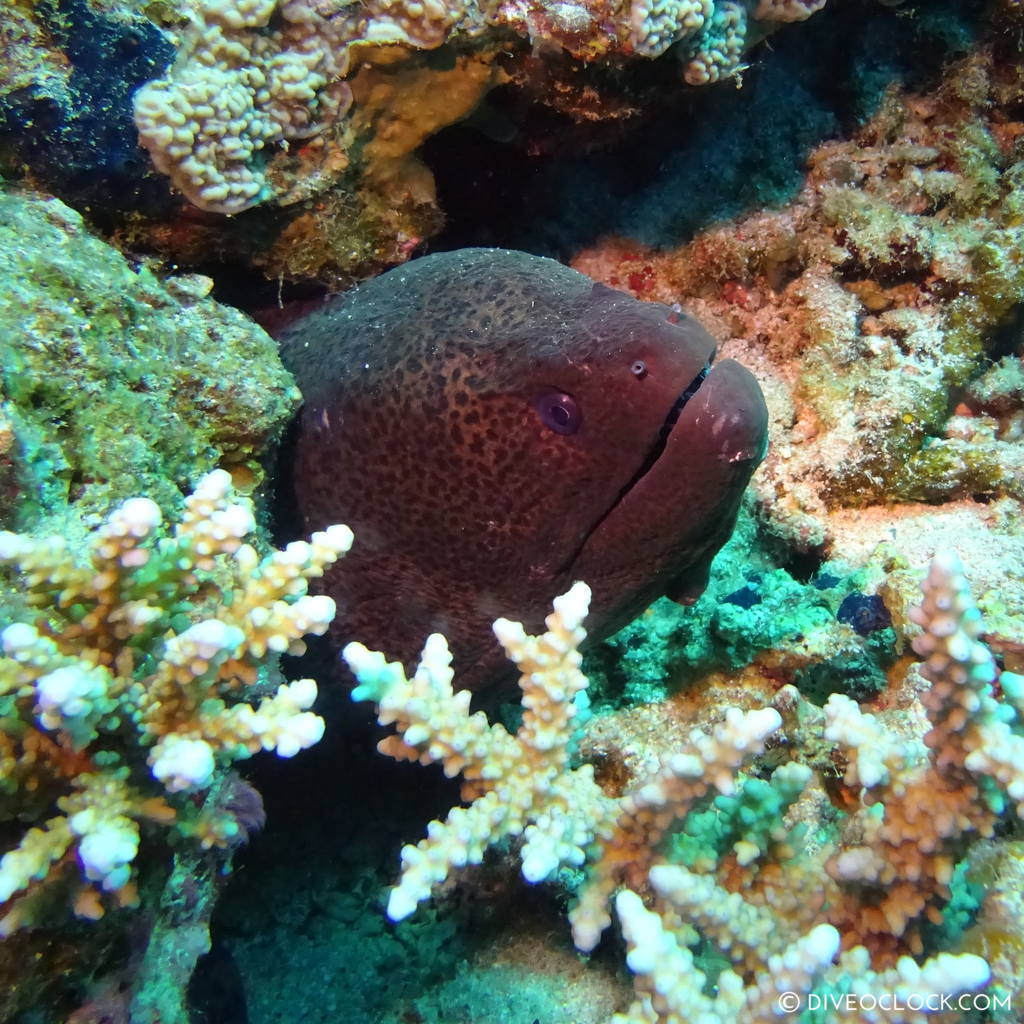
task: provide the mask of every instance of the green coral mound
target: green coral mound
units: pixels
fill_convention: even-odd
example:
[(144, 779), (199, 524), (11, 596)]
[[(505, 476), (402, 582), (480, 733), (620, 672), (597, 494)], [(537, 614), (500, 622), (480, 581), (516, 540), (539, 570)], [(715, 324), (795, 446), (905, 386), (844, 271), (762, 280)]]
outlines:
[(90, 233), (79, 215), (58, 200), (0, 188), (0, 526), (62, 530), (72, 504), (79, 515), (94, 517), (131, 495), (145, 494), (164, 507), (175, 507), (199, 470), (220, 465), (234, 470), (239, 481), (259, 478), (257, 458), (279, 431), (300, 398), (290, 376), (280, 364), (273, 340), (243, 315), (209, 298), (211, 282), (201, 277), (160, 278), (147, 266), (138, 267)]
[(642, 615), (586, 654), (583, 667), (591, 681), (590, 698), (600, 711), (658, 701), (694, 686), (704, 686), (709, 673), (735, 672), (756, 663), (766, 674), (790, 679), (811, 702), (821, 704), (835, 691), (866, 701), (885, 688), (886, 672), (896, 658), (896, 634), (881, 621), (860, 634), (840, 610), (846, 598), (859, 594), (875, 595), (880, 581), (868, 570), (853, 571), (844, 561), (825, 562), (812, 579), (802, 581), (783, 568), (771, 568), (771, 557), (757, 537), (757, 525), (749, 504), (741, 510), (735, 532), (714, 561), (707, 589), (692, 606), (682, 607), (666, 598), (659, 599)]

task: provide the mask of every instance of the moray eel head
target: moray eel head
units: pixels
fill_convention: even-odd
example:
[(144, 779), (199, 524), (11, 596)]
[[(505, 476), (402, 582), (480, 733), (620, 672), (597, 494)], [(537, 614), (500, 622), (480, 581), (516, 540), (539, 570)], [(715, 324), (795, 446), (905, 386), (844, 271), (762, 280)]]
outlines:
[(289, 472), (292, 490), (309, 530), (342, 520), (356, 532), (354, 550), (324, 581), (339, 604), (338, 640), (357, 638), (411, 665), (428, 633), (444, 631), (453, 650), (460, 685), (479, 690), (500, 682), (504, 662), (489, 625), (500, 614), (539, 629), (552, 598), (582, 578), (595, 594), (587, 627), (592, 639), (607, 636), (663, 593), (683, 602), (700, 594), (713, 556), (731, 532), (743, 490), (765, 451), (767, 414), (761, 392), (751, 374), (733, 360), (714, 361), (714, 342), (697, 322), (660, 304), (640, 302), (550, 260), (503, 250), (472, 249), (426, 257), (363, 284), (290, 327), (280, 341), (286, 364), (295, 373), (305, 398)]

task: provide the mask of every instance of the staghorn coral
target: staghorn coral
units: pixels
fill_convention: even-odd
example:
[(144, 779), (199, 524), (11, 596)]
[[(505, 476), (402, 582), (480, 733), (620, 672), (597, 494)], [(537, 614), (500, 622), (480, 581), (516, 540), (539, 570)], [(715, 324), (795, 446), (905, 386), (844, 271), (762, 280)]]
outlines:
[(637, 820), (653, 831), (675, 819), (674, 805), (703, 796), (711, 788), (731, 794), (734, 771), (749, 753), (758, 751), (765, 737), (782, 723), (773, 709), (746, 714), (733, 708), (711, 736), (695, 729), (686, 748), (675, 755), (654, 778), (623, 801), (610, 800), (596, 783), (592, 765), (571, 768), (568, 759), (569, 723), (577, 711), (572, 699), (586, 688), (578, 648), (585, 636), (581, 623), (589, 603), (590, 589), (580, 582), (556, 601), (542, 636), (527, 636), (521, 624), (499, 618), (493, 628), (509, 658), (520, 668), (525, 720), (514, 738), (499, 724), (489, 725), (483, 712), (468, 715), (470, 692), (453, 692), (448, 646), (438, 633), (429, 637), (414, 679), (408, 680), (400, 663), (387, 663), (383, 655), (351, 642), (342, 654), (359, 681), (352, 699), (375, 701), (380, 724), (397, 724), (400, 735), (381, 740), (379, 751), (401, 760), (441, 761), (448, 775), (464, 774), (463, 798), (472, 801), (469, 809), (454, 808), (445, 823), (431, 822), (426, 840), (402, 850), (403, 876), (389, 898), (388, 914), (394, 921), (407, 917), (454, 868), (481, 862), (485, 848), (509, 836), (523, 836), (522, 871), (528, 882), (544, 881), (563, 867), (582, 865), (596, 847), (626, 847), (594, 881), (571, 916), (577, 947), (590, 951), (610, 920), (604, 908), (619, 879), (615, 867), (631, 863), (638, 850), (620, 839)]
[[(839, 994), (836, 1021), (861, 1021), (864, 1004), (883, 992), (900, 997), (891, 1019), (917, 1023), (927, 1019), (921, 1001), (977, 991), (990, 981), (989, 965), (974, 953), (940, 952), (919, 965), (908, 953), (922, 954), (919, 924), (940, 921), (956, 861), (979, 836), (991, 836), (996, 819), (1024, 797), (1024, 744), (1019, 713), (1024, 701), (1021, 677), (998, 669), (979, 637), (983, 626), (955, 557), (935, 558), (913, 618), (923, 629), (913, 643), (922, 656), (921, 733), (897, 732), (837, 694), (822, 712), (810, 712), (791, 686), (779, 692), (772, 707), (745, 713), (731, 706), (713, 735), (695, 728), (682, 749), (666, 755), (658, 773), (631, 779), (619, 798), (602, 794), (588, 765), (573, 769), (564, 756), (573, 698), (583, 687), (574, 646), (582, 639), (582, 587), (548, 619), (548, 634), (533, 638), (500, 619), (495, 628), (521, 666), (528, 719), (520, 738), (548, 723), (553, 761), (517, 753), (515, 739), (468, 710), (468, 694), (453, 695), (443, 641), (433, 636), (414, 680), (357, 644), (345, 652), (362, 685), (354, 696), (381, 701), (380, 722), (398, 722), (400, 734), (383, 741), (380, 750), (399, 758), (444, 762), (448, 775), (467, 770), (473, 805), (429, 826), (427, 839), (403, 852), (403, 874), (389, 905), (389, 916), (404, 917), (454, 868), (480, 861), (485, 846), (505, 836), (523, 834), (523, 874), (532, 882), (548, 877), (560, 864), (586, 862), (586, 879), (570, 915), (576, 947), (590, 951), (611, 919), (607, 905), (613, 894), (639, 996), (615, 1024), (674, 1024), (689, 1020), (797, 1019), (812, 992)], [(672, 864), (663, 838), (675, 827), (690, 835), (710, 793), (718, 791), (749, 807), (738, 839)], [(775, 734), (787, 736), (791, 761), (776, 769), (767, 788), (777, 794), (767, 802), (786, 824), (760, 824), (752, 809), (769, 794), (741, 769)], [(844, 764), (849, 813), (826, 815), (821, 786), (831, 773), (816, 748)], [(730, 964), (717, 978), (717, 995), (707, 995), (707, 979), (687, 949), (702, 935)], [(1000, 963), (995, 996), (1017, 983), (1016, 966)], [(480, 785), (518, 810), (509, 820), (486, 798), (476, 799)], [(568, 809), (583, 820), (566, 822), (565, 786), (582, 787)], [(796, 993), (796, 1002), (779, 1007), (782, 993)]]
[(493, 627), (501, 645), (520, 670), (525, 712), (523, 724), (513, 737), (499, 724), (489, 725), (484, 712), (468, 713), (470, 691), (453, 692), (449, 647), (440, 633), (429, 637), (413, 680), (407, 680), (401, 663), (387, 663), (382, 655), (354, 642), (344, 647), (343, 656), (360, 683), (352, 692), (353, 699), (375, 701), (380, 724), (397, 724), (398, 734), (380, 742), (381, 753), (426, 764), (441, 761), (447, 776), (464, 775), (463, 799), (471, 801), (469, 809), (454, 808), (445, 823), (432, 822), (425, 841), (402, 849), (403, 876), (389, 897), (388, 914), (395, 921), (408, 916), (453, 867), (481, 862), (485, 848), (506, 837), (523, 835), (522, 870), (528, 881), (542, 881), (562, 866), (582, 864), (593, 839), (611, 825), (612, 806), (596, 784), (591, 766), (569, 768), (569, 725), (577, 710), (572, 699), (588, 685), (580, 669), (579, 645), (586, 634), (581, 625), (591, 594), (585, 584), (578, 584), (555, 602), (554, 612), (546, 619), (547, 633), (529, 638), (520, 624), (499, 618)]
[[(281, 684), (270, 694), (270, 660), (276, 653), (301, 651), (303, 634), (322, 634), (335, 611), (331, 599), (306, 595), (307, 583), (348, 549), (352, 534), (340, 525), (261, 558), (244, 539), (255, 527), (251, 503), (233, 494), (229, 474), (220, 469), (204, 477), (186, 500), (180, 524), (164, 534), (160, 509), (150, 498), (129, 499), (93, 535), (85, 558), (74, 557), (63, 537), (36, 539), (0, 532), (0, 562), (17, 569), (37, 618), (8, 624), (0, 634), (0, 701), (4, 714), (0, 742), (0, 791), (5, 819), (30, 817), (37, 821), (0, 860), (0, 899), (5, 911), (0, 927), (3, 935), (30, 923), (48, 887), (67, 883), (77, 860), (79, 880), (69, 882), (76, 914), (102, 916), (104, 893), (121, 904), (135, 900), (131, 871), (141, 842), (140, 821), (169, 826), (207, 846), (229, 843), (241, 827), (227, 810), (199, 811), (173, 796), (208, 789), (217, 767), (266, 748), (286, 757), (320, 740), (324, 722), (309, 710), (317, 693), (312, 679)], [(43, 809), (53, 802), (60, 813), (47, 818)]]
[[(978, 640), (983, 626), (955, 554), (941, 554), (934, 560), (924, 586), (925, 599), (911, 616), (925, 631), (913, 640), (914, 649), (926, 659), (919, 670), (929, 684), (921, 699), (932, 728), (922, 737), (926, 751), (864, 712), (845, 696), (834, 693), (825, 706), (825, 738), (836, 743), (846, 762), (844, 783), (859, 793), (860, 807), (845, 824), (841, 851), (828, 864), (843, 893), (830, 913), (845, 933), (879, 950), (896, 941), (920, 952), (917, 924), (950, 897), (949, 882), (971, 834), (989, 838), (1010, 797), (1019, 818), (1024, 810), (1024, 740), (1020, 696), (1022, 677), (999, 671), (988, 648)], [(999, 677), (1002, 699), (995, 698), (992, 686)], [(887, 809), (883, 820), (872, 809), (880, 803)]]
[[(640, 897), (627, 888), (616, 896), (616, 908), (627, 944), (627, 963), (636, 977), (639, 996), (626, 1013), (613, 1015), (611, 1024), (688, 1024), (693, 1020), (753, 1024), (767, 1020), (800, 1020), (812, 996), (834, 987), (841, 995), (829, 1007), (829, 1020), (839, 1024), (857, 1024), (865, 1020), (865, 1009), (876, 1006), (884, 993), (892, 999), (885, 1018), (900, 1024), (924, 1024), (931, 1012), (917, 1007), (941, 1005), (951, 997), (982, 988), (990, 977), (984, 960), (973, 954), (940, 954), (919, 966), (907, 956), (894, 969), (874, 972), (862, 947), (839, 955), (837, 931), (828, 924), (820, 924), (785, 946), (777, 941), (753, 944), (753, 955), (764, 964), (753, 983), (745, 985), (741, 976), (729, 968), (718, 974), (714, 995), (706, 995), (707, 978), (661, 914), (646, 910)], [(651, 885), (674, 914), (707, 927), (717, 925), (736, 955), (755, 933), (759, 939), (779, 931), (775, 914), (754, 912), (735, 894), (723, 894), (713, 885), (677, 866), (661, 865), (651, 869)], [(765, 956), (766, 947), (779, 950)]]

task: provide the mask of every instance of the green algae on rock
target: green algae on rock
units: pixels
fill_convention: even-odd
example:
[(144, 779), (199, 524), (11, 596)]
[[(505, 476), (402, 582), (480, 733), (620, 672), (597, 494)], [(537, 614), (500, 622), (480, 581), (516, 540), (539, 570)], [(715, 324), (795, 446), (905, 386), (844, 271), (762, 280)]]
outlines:
[(165, 507), (177, 506), (188, 483), (204, 470), (220, 465), (235, 471), (240, 483), (261, 476), (257, 460), (297, 405), (299, 394), (278, 358), (274, 342), (245, 316), (210, 299), (210, 280), (196, 276), (162, 280), (147, 266), (133, 266), (124, 256), (91, 234), (78, 214), (57, 200), (5, 189), (0, 200), (0, 525), (25, 529), (45, 520), (49, 529), (59, 529), (72, 505), (80, 515), (94, 517), (130, 495), (144, 494)]

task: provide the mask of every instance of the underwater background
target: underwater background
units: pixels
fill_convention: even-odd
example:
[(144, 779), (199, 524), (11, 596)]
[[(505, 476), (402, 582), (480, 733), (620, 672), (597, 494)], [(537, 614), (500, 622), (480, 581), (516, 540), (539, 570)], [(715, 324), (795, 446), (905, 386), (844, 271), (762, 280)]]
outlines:
[[(0, 31), (0, 1020), (28, 1024), (267, 1024), (284, 1021), (479, 1024), (1024, 1020), (1024, 4), (999, 0), (4, 0)], [(689, 315), (758, 380), (768, 410), (768, 445), (701, 595), (688, 605), (661, 598), (614, 635), (584, 646), (588, 594), (566, 587), (547, 622), (497, 628), (524, 695), (472, 714), (435, 643), (414, 679), (368, 652), (345, 651), (359, 685), (353, 702), (329, 628), (338, 610), (317, 583), (360, 544), (341, 524), (308, 530), (287, 486), (302, 395), (274, 339), (329, 297), (418, 257), (489, 245), (554, 259), (609, 287)], [(415, 520), (427, 507), (398, 493), (366, 496)], [(445, 559), (468, 567), (484, 537), (471, 528)]]

